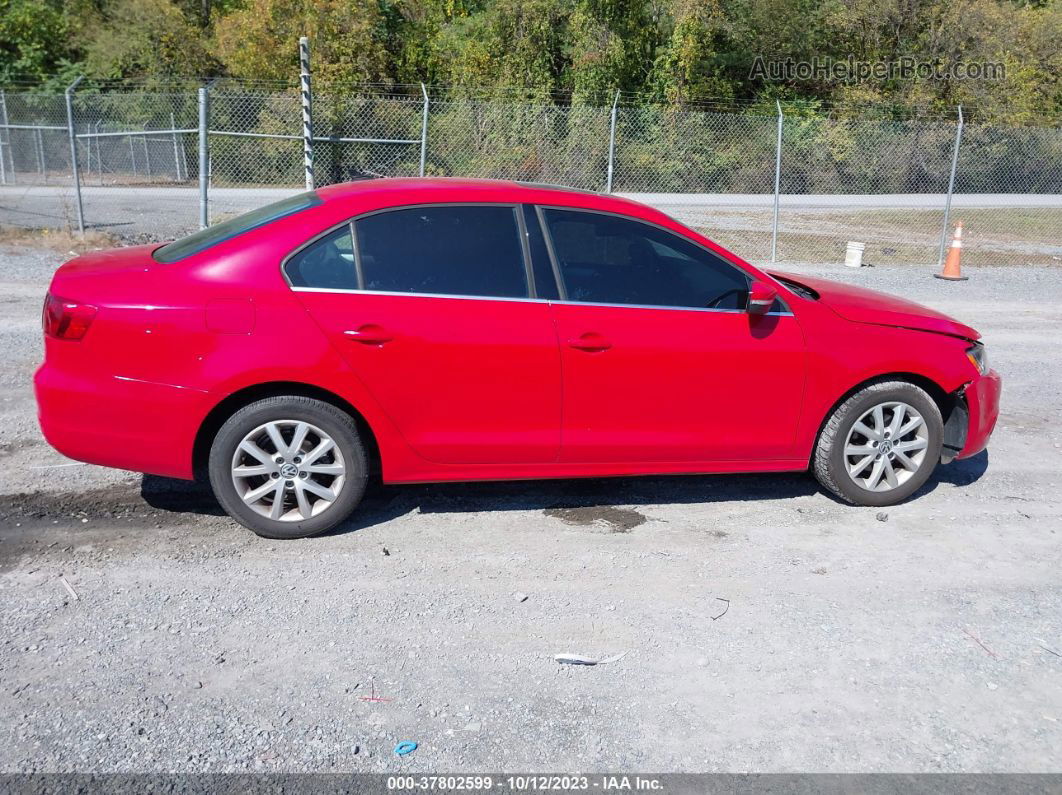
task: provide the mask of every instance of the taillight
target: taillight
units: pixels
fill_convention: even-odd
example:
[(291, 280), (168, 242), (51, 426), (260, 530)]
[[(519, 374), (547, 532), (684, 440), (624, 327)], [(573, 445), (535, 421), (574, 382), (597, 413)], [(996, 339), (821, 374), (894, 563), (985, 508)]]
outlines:
[(86, 333), (97, 312), (97, 308), (92, 305), (70, 301), (49, 294), (45, 298), (42, 321), (45, 334), (57, 339), (68, 340), (80, 340)]

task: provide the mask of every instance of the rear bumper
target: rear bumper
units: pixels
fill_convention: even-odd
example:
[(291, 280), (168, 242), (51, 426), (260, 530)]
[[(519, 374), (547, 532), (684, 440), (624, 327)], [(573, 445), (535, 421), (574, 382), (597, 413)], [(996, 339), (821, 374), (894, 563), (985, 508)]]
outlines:
[(93, 464), (183, 479), (192, 479), (192, 453), (199, 415), (207, 393), (187, 388), (108, 375), (86, 375), (62, 370), (46, 362), (35, 372), (34, 383), (40, 428), (49, 444), (68, 457)]
[(963, 394), (968, 412), (968, 424), (964, 446), (955, 457), (961, 459), (973, 456), (985, 449), (998, 419), (1002, 380), (999, 374), (993, 369), (986, 374), (970, 383)]

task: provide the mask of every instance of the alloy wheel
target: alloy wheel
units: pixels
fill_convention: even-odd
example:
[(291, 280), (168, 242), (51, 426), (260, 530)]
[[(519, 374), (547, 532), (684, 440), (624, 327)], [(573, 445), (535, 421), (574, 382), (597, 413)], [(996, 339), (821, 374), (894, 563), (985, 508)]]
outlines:
[(929, 443), (928, 427), (922, 415), (911, 405), (898, 401), (888, 401), (874, 406), (861, 415), (848, 432), (844, 448), (844, 461), (848, 474), (857, 485), (869, 491), (886, 492), (899, 487), (909, 480), (924, 464)]
[(305, 421), (283, 419), (268, 422), (250, 431), (235, 449), (231, 464), (231, 476), (237, 494), (249, 508), (269, 519), (288, 522), (302, 521), (319, 515), (334, 503), (343, 488), (347, 472), (342, 453), (332, 438), (318, 427)]

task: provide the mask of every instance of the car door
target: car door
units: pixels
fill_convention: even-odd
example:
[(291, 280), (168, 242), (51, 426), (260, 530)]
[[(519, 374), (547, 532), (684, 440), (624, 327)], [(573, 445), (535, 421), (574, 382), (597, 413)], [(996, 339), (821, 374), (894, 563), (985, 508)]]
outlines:
[(552, 306), (561, 348), (563, 390), (562, 461), (574, 463), (737, 461), (791, 458), (805, 380), (805, 345), (796, 319), (780, 301), (767, 316), (746, 313), (749, 275), (692, 240), (650, 223), (602, 212), (544, 207), (538, 210), (562, 295)]
[(547, 302), (535, 298), (518, 207), (506, 205), (454, 204), (395, 208), (359, 217), (311, 243), (286, 261), (285, 274), (308, 310), (416, 452), (432, 462), (459, 464), (555, 462), (559, 449), (560, 407), (559, 352)]

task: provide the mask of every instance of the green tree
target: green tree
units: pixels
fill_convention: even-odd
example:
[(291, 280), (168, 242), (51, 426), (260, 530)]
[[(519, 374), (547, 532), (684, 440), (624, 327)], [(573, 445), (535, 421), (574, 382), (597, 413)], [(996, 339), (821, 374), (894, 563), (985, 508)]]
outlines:
[(81, 27), (84, 38), (84, 68), (89, 77), (111, 79), (135, 77), (164, 79), (196, 77), (211, 74), (217, 66), (197, 25), (189, 21), (178, 7), (170, 0), (112, 0), (100, 11), (82, 20)]
[(0, 81), (7, 82), (17, 79), (41, 80), (61, 69), (69, 58), (67, 19), (60, 8), (43, 0), (0, 0)]
[(492, 6), (477, 13), (453, 18), (440, 28), (432, 57), (438, 63), (434, 71), (444, 82), (480, 90), (486, 87), (518, 88), (543, 97), (559, 87), (563, 66), (562, 50), (567, 20), (564, 4), (555, 0), (498, 0)]
[(404, 83), (426, 82), (432, 84), (449, 82), (449, 71), (447, 67), (453, 55), (441, 40), (441, 33), (447, 26), (465, 19), (483, 10), (484, 0), (380, 0), (386, 35), (385, 43), (396, 79)]
[(658, 51), (649, 80), (649, 85), (655, 96), (680, 105), (691, 100), (710, 98), (731, 100), (734, 96), (734, 80), (726, 72), (726, 62), (719, 57), (727, 46), (724, 11), (716, 0), (677, 0), (671, 33)]
[(657, 26), (647, 0), (578, 0), (571, 21), (569, 56), (571, 63), (568, 81), (576, 101), (610, 103), (615, 90), (642, 91), (654, 60), (657, 41)]
[(304, 35), (310, 38), (315, 79), (321, 84), (339, 87), (358, 83), (390, 80), (384, 37), (385, 27), (379, 4), (373, 0), (251, 0), (247, 5), (220, 18), (215, 24), (214, 46), (216, 55), (231, 76), (243, 78), (290, 81), (298, 72), (298, 38)]

